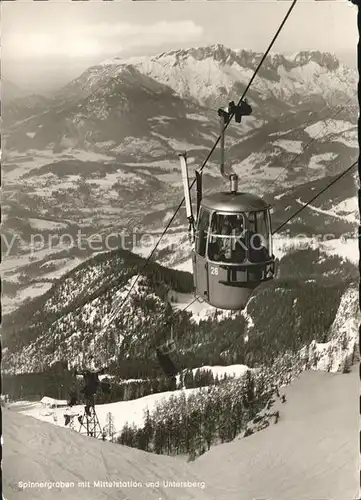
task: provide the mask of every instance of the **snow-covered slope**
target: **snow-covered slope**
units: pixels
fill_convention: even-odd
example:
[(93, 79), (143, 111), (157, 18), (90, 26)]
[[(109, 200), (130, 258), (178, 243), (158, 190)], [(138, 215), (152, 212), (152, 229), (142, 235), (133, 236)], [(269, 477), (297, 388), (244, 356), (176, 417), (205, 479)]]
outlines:
[[(10, 127), (6, 143), (6, 148), (22, 151), (32, 148), (41, 150), (51, 147), (57, 150), (64, 150), (68, 148), (92, 148), (101, 152), (104, 148), (116, 154), (131, 154), (135, 148), (148, 148), (149, 155), (157, 157), (157, 151), (169, 148), (163, 137), (169, 127), (174, 138), (183, 140), (199, 136), (197, 120), (188, 119), (187, 115), (189, 111), (198, 112), (200, 107), (194, 104), (191, 108), (172, 89), (141, 73), (131, 65), (103, 85), (100, 80), (93, 91), (85, 95), (82, 86), (76, 96), (67, 88), (63, 97), (55, 96), (47, 105), (46, 110)], [(185, 123), (190, 127), (193, 122), (193, 130), (186, 130)], [(161, 134), (160, 138), (150, 132)], [(176, 119), (178, 128), (173, 127)]]
[[(194, 474), (188, 465), (168, 457), (159, 456), (114, 444), (98, 441), (35, 419), (4, 410), (4, 454), (3, 467), (4, 489), (3, 493), (6, 500), (60, 500), (145, 500), (210, 500), (203, 481)], [(48, 482), (46, 487), (21, 487), (18, 482)], [(62, 482), (75, 483), (62, 488), (56, 485), (50, 487), (49, 482)], [(170, 485), (172, 481), (196, 483), (186, 487)], [(150, 482), (160, 482), (159, 486), (152, 486)], [(99, 481), (109, 484), (100, 485)], [(85, 486), (78, 485), (85, 481)]]
[[(161, 456), (85, 437), (73, 432), (6, 410), (4, 412), (4, 495), (7, 500), (36, 499), (52, 500), (63, 499), (75, 499), (172, 500), (252, 500), (265, 497), (270, 500), (305, 500), (324, 498), (338, 500), (359, 498), (358, 451), (358, 373), (355, 369), (347, 375), (313, 372), (303, 373), (300, 378), (284, 389), (287, 402), (279, 405), (280, 417), (279, 422), (256, 434), (214, 447), (195, 461), (187, 464), (175, 458)], [(93, 480), (108, 481), (160, 481), (160, 486), (155, 491), (149, 488), (124, 486), (103, 488), (93, 486)], [(21, 491), (18, 481), (74, 481), (74, 488), (32, 489)], [(162, 480), (195, 481), (199, 484), (191, 488), (163, 486)], [(90, 481), (91, 487), (79, 488), (77, 481)]]
[[(172, 397), (176, 397), (183, 393), (189, 395), (201, 389), (185, 389), (183, 390), (171, 391), (149, 395), (144, 397), (128, 401), (121, 401), (114, 403), (97, 405), (97, 413), (102, 429), (106, 424), (107, 413), (111, 412), (114, 418), (114, 424), (116, 433), (120, 433), (123, 427), (126, 423), (140, 427), (144, 426), (144, 415), (147, 408), (151, 413), (158, 403), (168, 400)], [(84, 413), (84, 406), (79, 405), (71, 408), (57, 408), (45, 411), (42, 403), (24, 403), (24, 408), (20, 411), (24, 414), (50, 423), (56, 422), (57, 426), (65, 427), (64, 414), (76, 415)], [(79, 425), (75, 427), (78, 429)]]
[[(126, 423), (140, 427), (144, 426), (144, 416), (147, 409), (152, 413), (157, 405), (172, 398), (185, 394), (186, 397), (200, 390), (199, 388), (191, 388), (152, 394), (141, 398), (125, 401), (121, 401), (113, 403), (97, 405), (97, 413), (102, 429), (106, 424), (107, 413), (111, 412), (114, 418), (115, 433), (120, 433)], [(25, 415), (30, 416), (49, 423), (54, 423), (58, 426), (65, 427), (65, 423), (64, 414), (74, 415), (83, 414), (85, 408), (81, 405), (75, 406), (71, 408), (65, 408), (67, 401), (58, 401), (52, 398), (47, 397), (43, 397), (40, 402), (18, 402), (9, 406)], [(200, 371), (208, 370), (212, 372), (214, 377), (224, 378), (224, 376), (237, 378), (243, 376), (249, 368), (243, 365), (233, 365), (229, 366), (201, 366)], [(192, 371), (194, 375), (199, 368), (195, 368)], [(180, 377), (178, 374), (177, 379), (177, 383), (179, 383)], [(17, 408), (21, 405), (21, 409)]]
[[(328, 172), (325, 176), (283, 191), (281, 195), (277, 195), (271, 200), (272, 206), (273, 226), (277, 232), (278, 227), (290, 217), (301, 209), (300, 213), (282, 228), (278, 235), (288, 234), (288, 236), (297, 235), (302, 238), (307, 237), (319, 239), (325, 244), (330, 240), (349, 237), (354, 235), (358, 225), (357, 191), (359, 187), (356, 164), (354, 169), (336, 181), (336, 175)], [(309, 204), (310, 200), (323, 190), (329, 185), (331, 186), (317, 197), (313, 202)], [(356, 157), (347, 164), (347, 168), (356, 161)], [(333, 166), (333, 161), (328, 168)], [(346, 169), (344, 164), (342, 170)]]
[(359, 447), (358, 443), (359, 421), (359, 409), (358, 405), (359, 383), (358, 371), (355, 367), (352, 373), (345, 375), (320, 372), (306, 372), (290, 386), (284, 389), (287, 402), (279, 405), (280, 417), (278, 424), (271, 423), (267, 429), (242, 439), (213, 448), (195, 461), (193, 470), (202, 477), (207, 476), (207, 483), (217, 500), (249, 500), (257, 498), (272, 500), (308, 500), (312, 499), (355, 500), (359, 497)]

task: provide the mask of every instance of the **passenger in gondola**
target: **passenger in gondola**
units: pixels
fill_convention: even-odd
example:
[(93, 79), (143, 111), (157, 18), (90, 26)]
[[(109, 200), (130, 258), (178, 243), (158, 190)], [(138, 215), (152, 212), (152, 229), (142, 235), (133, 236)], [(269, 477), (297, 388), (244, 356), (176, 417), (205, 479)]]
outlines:
[(224, 216), (223, 221), (223, 223), (219, 230), (219, 233), (226, 236), (231, 236), (232, 234), (233, 225), (232, 222), (232, 216)]
[(246, 248), (245, 240), (243, 239), (238, 239), (240, 240), (235, 239), (234, 248), (232, 252), (232, 263), (243, 263), (246, 257)]
[(260, 235), (249, 230), (249, 260), (254, 263), (263, 262), (269, 259), (269, 253), (265, 245), (264, 238)]
[(232, 222), (230, 216), (220, 216), (218, 213), (213, 220), (212, 228), (212, 232), (213, 236), (210, 238), (209, 245), (209, 258), (216, 262), (226, 262), (231, 259), (232, 249)]
[(232, 233), (231, 246), (231, 254), (229, 260), (233, 263), (241, 263), (245, 260), (246, 256), (246, 243), (245, 238), (243, 234), (244, 228), (243, 221), (243, 217), (240, 215), (230, 216), (230, 223), (232, 228), (231, 235)]

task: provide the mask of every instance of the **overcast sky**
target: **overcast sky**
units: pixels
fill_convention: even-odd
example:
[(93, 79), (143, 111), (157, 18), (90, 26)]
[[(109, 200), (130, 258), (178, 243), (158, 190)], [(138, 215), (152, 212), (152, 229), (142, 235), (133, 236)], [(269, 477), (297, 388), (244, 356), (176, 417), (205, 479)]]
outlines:
[[(89, 66), (114, 55), (123, 56), (156, 54), (170, 49), (220, 43), (233, 48), (245, 48), (263, 52), (268, 45), (290, 5), (289, 1), (277, 1), (221, 2), (189, 1), (183, 2), (158, 1), (154, 2), (62, 2), (50, 0), (46, 2), (1, 2), (1, 13), (2, 77), (13, 81), (22, 87), (34, 91), (46, 90), (63, 84), (77, 76)], [(356, 7), (347, 1), (325, 2), (314, 2), (299, 0), (274, 47), (273, 52), (292, 53), (301, 50), (314, 49), (334, 53), (349, 65), (356, 67), (356, 46), (358, 36), (356, 22)]]

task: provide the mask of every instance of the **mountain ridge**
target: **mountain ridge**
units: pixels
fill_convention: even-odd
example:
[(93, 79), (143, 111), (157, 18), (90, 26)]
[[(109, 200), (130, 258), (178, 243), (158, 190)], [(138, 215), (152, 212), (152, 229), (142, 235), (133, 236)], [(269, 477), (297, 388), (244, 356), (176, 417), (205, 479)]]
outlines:
[[(330, 257), (318, 250), (293, 250), (281, 259), (278, 280), (258, 288), (246, 309), (252, 320), (250, 324), (241, 314), (221, 315), (216, 310), (199, 322), (195, 323), (192, 312), (179, 310), (178, 314), (173, 313), (177, 292), (191, 294), (193, 287), (191, 274), (171, 270), (150, 262), (145, 271), (142, 265), (143, 259), (129, 252), (117, 251), (101, 254), (81, 264), (62, 278), (44, 295), (6, 318), (3, 327), (3, 345), (9, 349), (3, 353), (3, 369), (22, 373), (66, 359), (70, 365), (76, 364), (79, 356), (86, 358), (95, 351), (101, 365), (108, 365), (121, 357), (145, 359), (154, 355), (154, 347), (167, 339), (169, 324), (174, 324), (182, 359), (189, 360), (197, 366), (209, 358), (209, 345), (213, 346), (213, 363), (218, 364), (224, 355), (228, 362), (250, 365), (269, 361), (268, 355), (276, 355), (281, 345), (290, 346), (286, 331), (298, 324), (297, 350), (312, 341), (327, 342), (329, 329), (334, 319), (344, 292), (356, 280), (356, 267), (336, 257)], [(318, 300), (327, 291), (327, 311), (318, 325), (315, 318), (319, 313)], [(258, 351), (259, 335), (268, 338), (269, 348), (267, 356)], [(139, 272), (139, 279), (121, 310), (118, 309)], [(290, 301), (292, 297), (300, 302), (295, 310)], [(227, 330), (225, 338), (217, 332)], [(278, 301), (277, 314), (273, 307)]]
[[(239, 82), (245, 85), (263, 57), (262, 53), (240, 49), (234, 50), (219, 44), (207, 46), (169, 51), (154, 56), (125, 59), (113, 58), (93, 67), (92, 71), (107, 72), (115, 74), (127, 65), (132, 64), (157, 80), (169, 85), (183, 97), (190, 97), (204, 105), (223, 105), (219, 100), (213, 96), (214, 88), (222, 94), (222, 100), (227, 95), (231, 99), (237, 98), (234, 92), (240, 94)], [(275, 91), (278, 99), (289, 99), (297, 104), (296, 93), (305, 96), (307, 90), (310, 94), (319, 93), (325, 101), (334, 105), (335, 101), (329, 92), (330, 82), (329, 78), (333, 79), (333, 87), (338, 86), (339, 92), (337, 98), (338, 102), (342, 102), (342, 93), (349, 95), (350, 82), (356, 81), (356, 72), (340, 62), (335, 55), (318, 51), (300, 51), (292, 56), (276, 53), (268, 55), (259, 71), (259, 76), (254, 82), (249, 92), (250, 97), (256, 100), (275, 97), (269, 85), (262, 85), (261, 79), (282, 83)], [(298, 80), (303, 81), (307, 78), (306, 88), (301, 89)], [(296, 68), (304, 68), (301, 74), (293, 72)], [(212, 65), (212, 61), (219, 64), (221, 71), (216, 71), (217, 64)], [(196, 64), (204, 62), (204, 67)], [(201, 80), (197, 86), (197, 78)], [(243, 68), (243, 75), (239, 72)], [(192, 74), (197, 76), (193, 80)], [(194, 89), (190, 82), (194, 82)], [(227, 106), (227, 101), (222, 103)], [(261, 103), (257, 102), (258, 108)], [(266, 94), (261, 97), (262, 92)]]

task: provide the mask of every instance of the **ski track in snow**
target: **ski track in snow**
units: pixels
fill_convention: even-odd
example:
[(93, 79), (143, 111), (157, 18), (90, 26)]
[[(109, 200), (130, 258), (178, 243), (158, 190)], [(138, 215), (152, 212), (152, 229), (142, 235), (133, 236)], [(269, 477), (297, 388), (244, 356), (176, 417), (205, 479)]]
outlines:
[[(211, 500), (205, 491), (205, 486), (186, 463), (169, 457), (161, 456), (86, 437), (75, 432), (64, 429), (6, 410), (4, 414), (6, 433), (4, 437), (6, 452), (4, 459), (4, 497), (8, 500), (157, 500)], [(71, 487), (30, 487), (23, 490), (19, 485), (20, 481), (69, 482)], [(164, 486), (162, 481), (188, 481), (198, 484), (188, 487), (178, 487)], [(108, 486), (97, 485), (97, 481), (110, 482), (114, 481), (123, 482), (124, 486)], [(78, 481), (90, 482), (88, 487), (80, 487)], [(153, 486), (146, 483), (160, 481), (160, 486)]]

